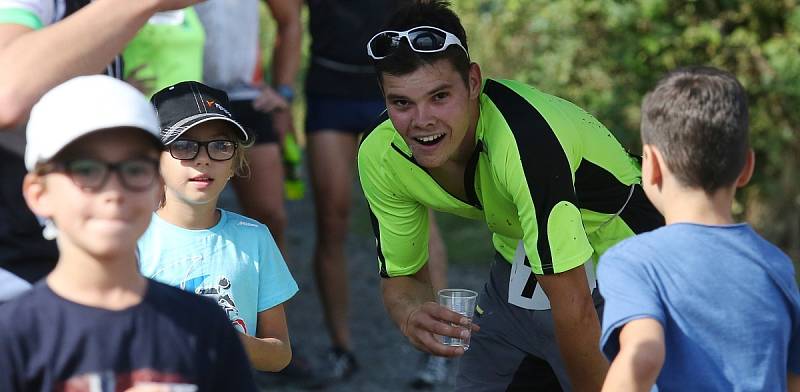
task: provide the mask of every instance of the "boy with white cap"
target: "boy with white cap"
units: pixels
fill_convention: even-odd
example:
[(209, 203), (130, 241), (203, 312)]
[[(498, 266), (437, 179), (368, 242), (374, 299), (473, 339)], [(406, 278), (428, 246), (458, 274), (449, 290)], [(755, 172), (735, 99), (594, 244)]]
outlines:
[(160, 150), (159, 127), (154, 110), (144, 96), (125, 83), (104, 75), (77, 77), (51, 90), (34, 106), (27, 129), (26, 167), (29, 171), (22, 188), (27, 203), (36, 214), (50, 220), (49, 226), (56, 235), (60, 254), (55, 270), (28, 292), (0, 307), (0, 391), (38, 391), (67, 390), (116, 391), (162, 383), (155, 390), (210, 391), (215, 390), (255, 390), (245, 354), (225, 316), (214, 303), (140, 276), (136, 258), (136, 242), (147, 227), (161, 191), (158, 161)]

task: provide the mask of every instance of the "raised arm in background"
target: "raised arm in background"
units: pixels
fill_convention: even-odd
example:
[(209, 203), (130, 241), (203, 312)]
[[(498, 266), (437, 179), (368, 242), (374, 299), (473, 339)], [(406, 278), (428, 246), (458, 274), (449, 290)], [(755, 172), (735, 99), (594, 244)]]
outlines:
[(96, 0), (63, 20), (39, 30), (34, 30), (24, 25), (8, 23), (0, 24), (0, 129), (7, 129), (25, 120), (31, 107), (48, 89), (76, 76), (101, 72), (155, 12), (178, 9), (198, 3), (202, 0), (140, 0), (136, 1), (114, 0)]

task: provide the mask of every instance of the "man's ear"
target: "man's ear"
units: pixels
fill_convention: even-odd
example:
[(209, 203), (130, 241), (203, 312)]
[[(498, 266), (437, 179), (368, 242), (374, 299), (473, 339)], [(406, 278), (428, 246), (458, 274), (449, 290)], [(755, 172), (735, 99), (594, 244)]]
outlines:
[[(647, 178), (649, 182), (649, 185), (653, 185), (660, 189), (663, 182), (663, 160), (660, 153), (655, 146), (648, 144), (643, 144), (643, 151), (642, 178)], [(647, 171), (647, 175), (645, 177), (645, 171)]]
[(739, 188), (743, 187), (749, 182), (752, 177), (754, 170), (755, 158), (753, 149), (751, 147), (748, 151), (745, 163), (737, 179), (736, 183), (736, 187)]
[(42, 217), (51, 218), (54, 207), (50, 203), (49, 196), (46, 189), (44, 176), (28, 173), (24, 178), (22, 188), (23, 196), (28, 206), (35, 215)]
[(477, 99), (481, 93), (482, 85), (482, 77), (480, 67), (477, 63), (473, 62), (469, 65), (468, 79), (469, 95), (470, 99)]

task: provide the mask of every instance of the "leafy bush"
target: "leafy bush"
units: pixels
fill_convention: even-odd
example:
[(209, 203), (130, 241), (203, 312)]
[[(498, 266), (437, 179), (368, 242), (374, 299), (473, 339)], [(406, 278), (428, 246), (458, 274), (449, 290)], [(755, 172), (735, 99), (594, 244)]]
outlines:
[(644, 94), (666, 72), (679, 66), (705, 64), (728, 70), (736, 75), (750, 94), (751, 141), (757, 155), (756, 175), (750, 185), (738, 194), (737, 214), (753, 223), (762, 233), (785, 249), (797, 260), (800, 256), (800, 163), (800, 60), (800, 8), (795, 0), (706, 0), (684, 1), (650, 0), (620, 1), (600, 0), (459, 0), (453, 2), (467, 29), (471, 55), (482, 67), (484, 75), (521, 80), (568, 99), (592, 112), (633, 151), (640, 151), (638, 127), (640, 118), (639, 105)]

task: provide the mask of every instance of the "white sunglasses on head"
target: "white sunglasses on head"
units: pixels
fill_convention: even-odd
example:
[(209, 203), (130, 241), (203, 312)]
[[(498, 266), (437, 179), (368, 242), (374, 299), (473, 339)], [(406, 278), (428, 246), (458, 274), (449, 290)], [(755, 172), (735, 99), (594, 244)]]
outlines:
[(405, 31), (393, 31), (389, 30), (380, 32), (373, 36), (367, 44), (367, 52), (370, 57), (376, 60), (380, 60), (390, 55), (400, 44), (402, 38), (406, 38), (407, 42), (412, 50), (422, 53), (431, 53), (444, 51), (451, 45), (457, 45), (469, 56), (468, 52), (458, 37), (453, 34), (439, 28), (431, 26), (418, 26)]

